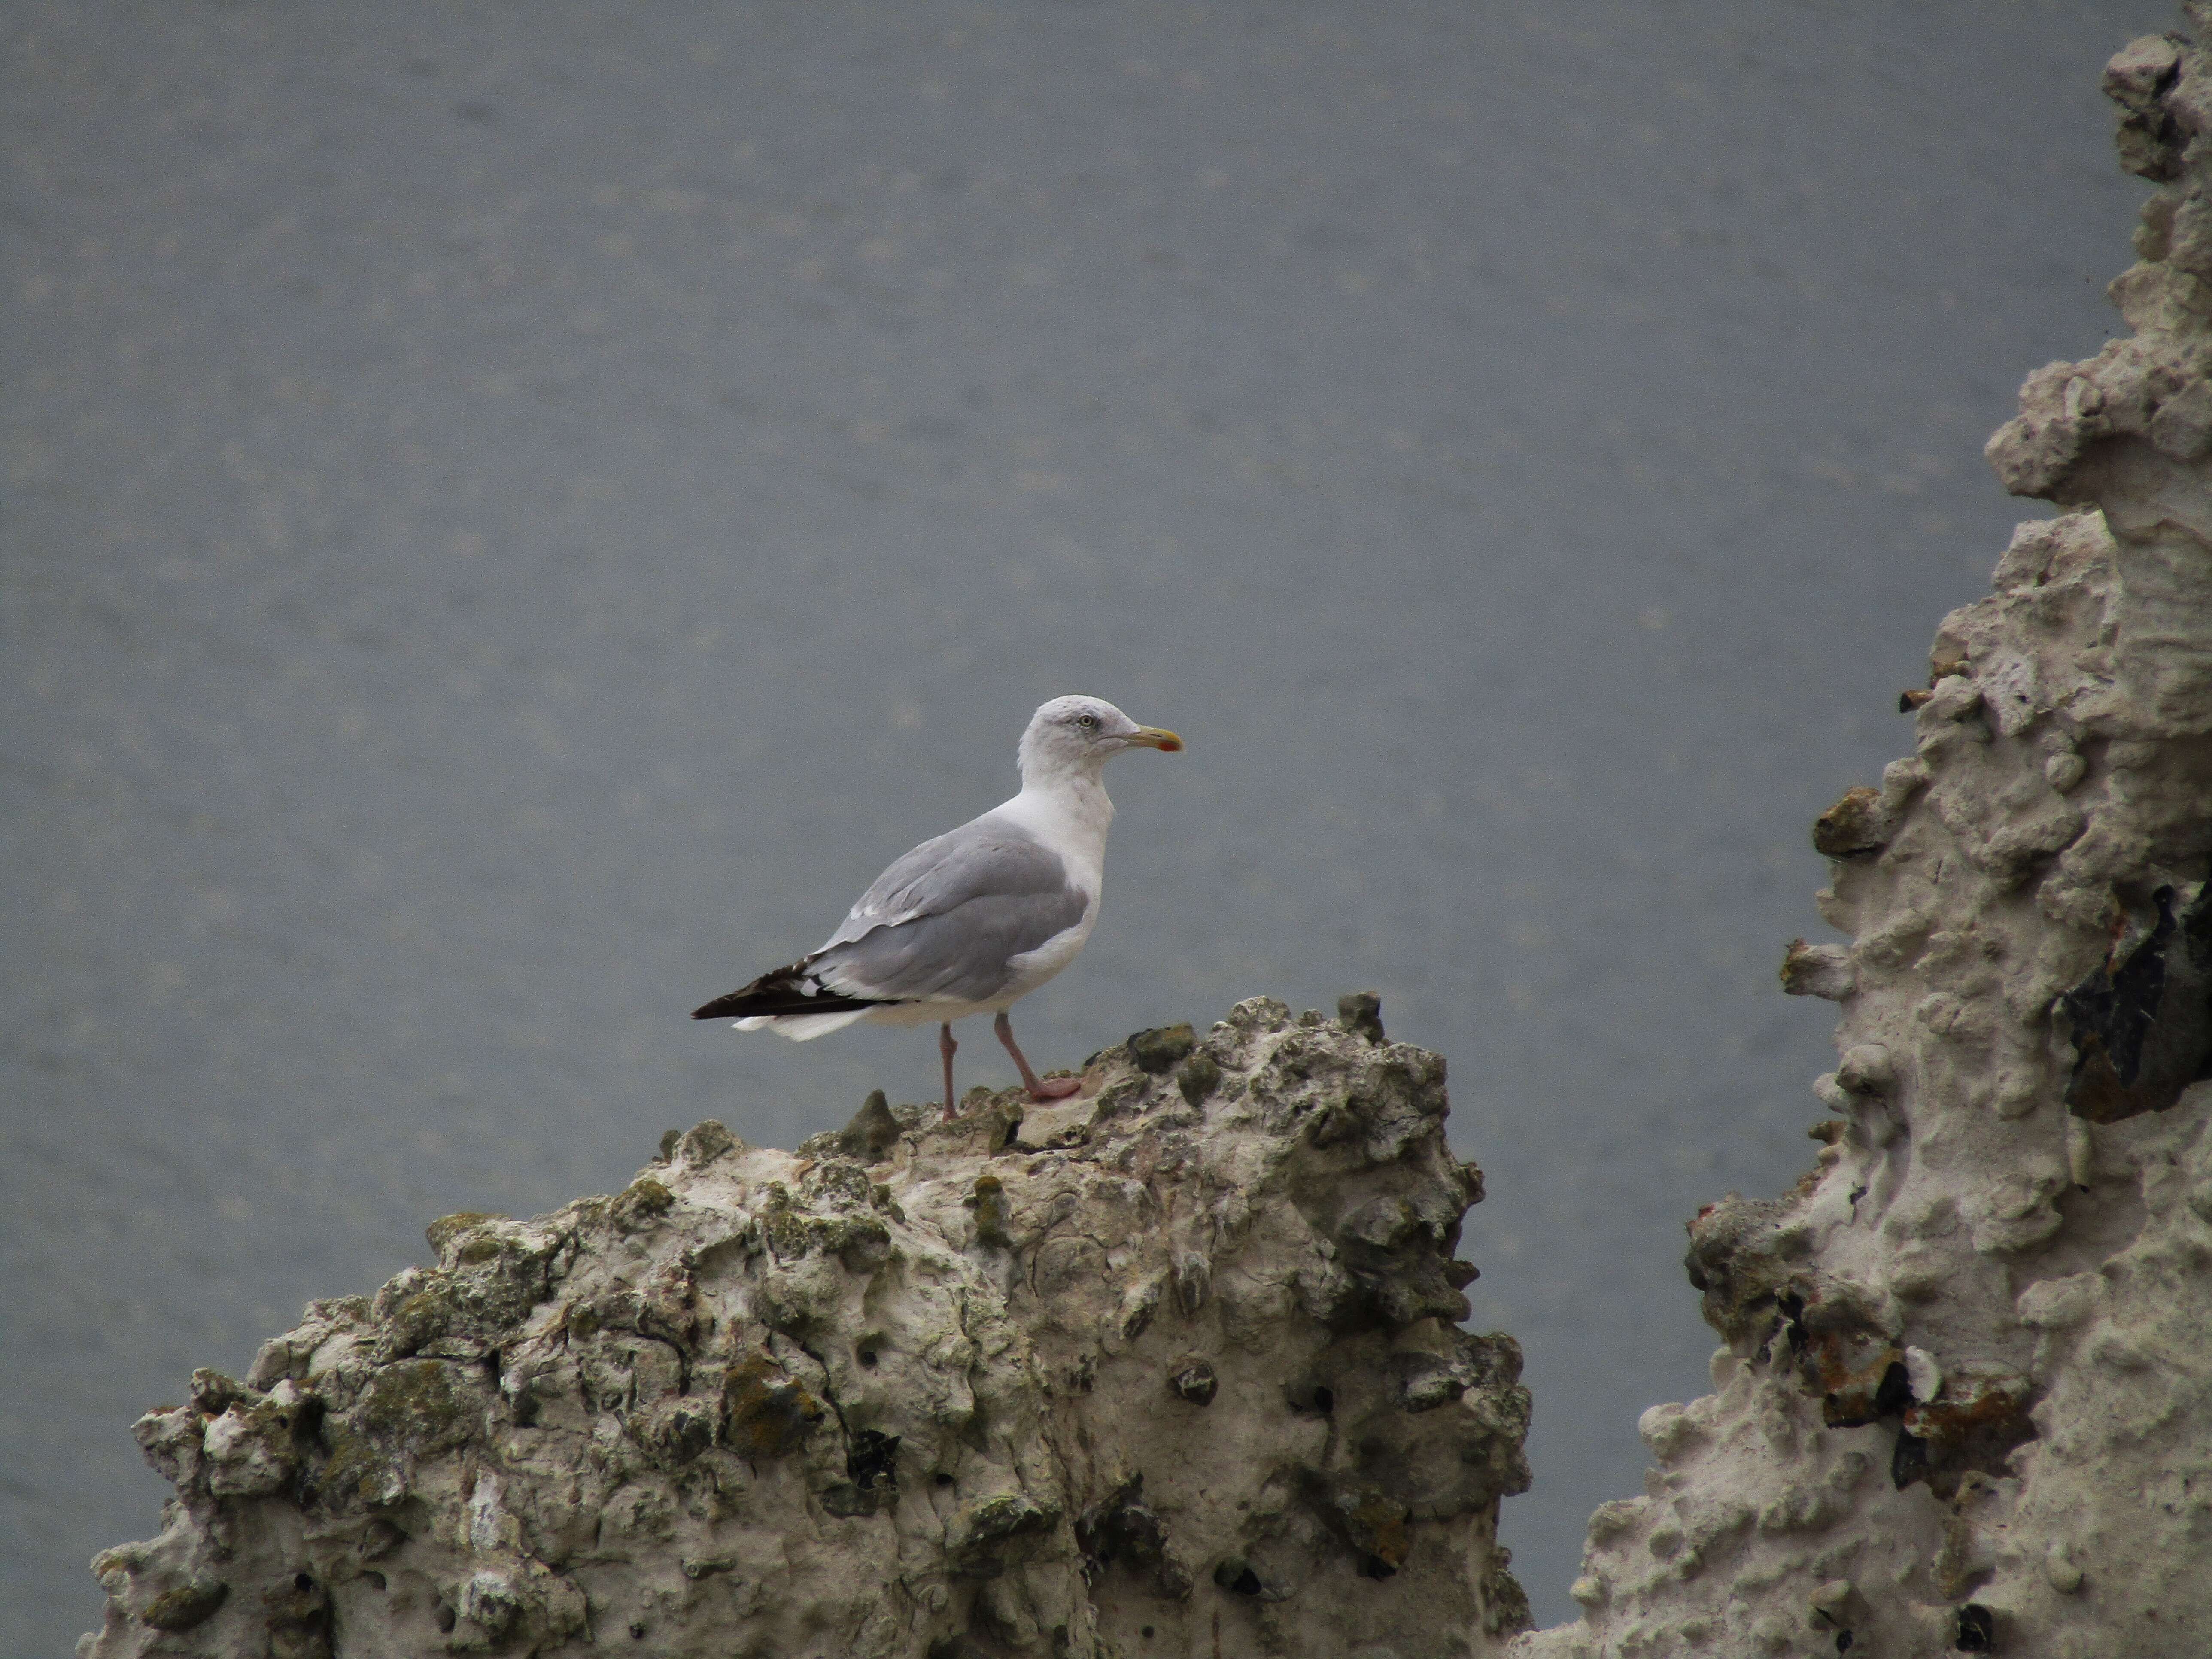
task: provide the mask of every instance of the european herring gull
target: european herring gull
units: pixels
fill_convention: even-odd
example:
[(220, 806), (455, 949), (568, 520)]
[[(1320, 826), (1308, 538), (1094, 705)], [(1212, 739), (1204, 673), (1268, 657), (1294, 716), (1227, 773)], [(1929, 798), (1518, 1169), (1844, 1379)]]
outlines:
[(1104, 762), (1130, 747), (1177, 751), (1184, 746), (1175, 732), (1136, 724), (1110, 702), (1071, 695), (1048, 702), (1036, 711), (1019, 743), (1020, 793), (968, 823), (915, 847), (885, 869), (819, 949), (694, 1011), (695, 1019), (732, 1018), (736, 1030), (769, 1029), (795, 1041), (808, 1041), (860, 1020), (901, 1024), (939, 1022), (947, 1119), (956, 1116), (951, 1021), (986, 1011), (995, 1013), (994, 1031), (1016, 1063), (1031, 1099), (1044, 1101), (1075, 1092), (1074, 1079), (1040, 1079), (1014, 1040), (1007, 1012), (1012, 1004), (1065, 969), (1088, 939), (1100, 908), (1105, 838), (1114, 811), (1100, 776)]

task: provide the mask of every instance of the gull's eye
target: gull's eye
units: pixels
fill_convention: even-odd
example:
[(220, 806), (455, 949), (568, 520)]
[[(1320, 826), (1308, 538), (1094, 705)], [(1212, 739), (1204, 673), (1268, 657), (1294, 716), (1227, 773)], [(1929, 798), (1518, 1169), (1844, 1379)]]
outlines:
[(1087, 732), (1097, 730), (1099, 724), (1097, 716), (1089, 714), (1078, 715), (1075, 723), (1079, 728)]

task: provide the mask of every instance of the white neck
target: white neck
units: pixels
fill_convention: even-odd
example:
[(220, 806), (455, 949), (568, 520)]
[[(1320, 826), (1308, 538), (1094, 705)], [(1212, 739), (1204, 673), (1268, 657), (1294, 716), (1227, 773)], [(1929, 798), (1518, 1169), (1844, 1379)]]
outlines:
[(1102, 868), (1106, 835), (1115, 811), (1096, 770), (1057, 770), (1025, 776), (1021, 792), (998, 811), (1023, 823), (1073, 864), (1085, 868), (1092, 885)]
[(1101, 840), (1115, 811), (1097, 770), (1078, 771), (1057, 770), (1042, 776), (1025, 775), (1018, 799), (1027, 800), (1061, 818), (1092, 826)]

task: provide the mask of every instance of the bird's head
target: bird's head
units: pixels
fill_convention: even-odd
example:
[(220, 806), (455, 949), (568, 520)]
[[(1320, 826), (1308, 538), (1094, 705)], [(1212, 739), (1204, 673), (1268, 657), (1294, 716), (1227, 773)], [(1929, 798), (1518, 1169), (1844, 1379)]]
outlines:
[(1142, 746), (1172, 753), (1182, 750), (1182, 740), (1172, 732), (1137, 724), (1113, 704), (1090, 696), (1065, 696), (1048, 702), (1036, 710), (1020, 742), (1019, 757), (1024, 784), (1041, 782), (1054, 775), (1085, 773), (1095, 777), (1106, 759), (1126, 750)]

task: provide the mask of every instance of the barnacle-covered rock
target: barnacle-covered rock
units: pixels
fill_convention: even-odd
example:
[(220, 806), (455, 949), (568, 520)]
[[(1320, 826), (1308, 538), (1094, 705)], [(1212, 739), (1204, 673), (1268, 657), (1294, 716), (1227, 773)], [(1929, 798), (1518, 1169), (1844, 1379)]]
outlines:
[(2125, 1659), (2212, 1650), (2212, 6), (2197, 4), (2189, 33), (2136, 41), (2112, 61), (2104, 84), (2120, 107), (2123, 165), (2164, 185), (2144, 209), (2137, 265), (2112, 285), (2133, 336), (2032, 374), (1988, 454), (2008, 486), (2063, 509), (2018, 528), (1986, 597), (1944, 619), (1930, 653), (1928, 689), (1907, 693), (1914, 750), (1823, 814), (1814, 839), (1835, 863), (1820, 911), (1850, 942), (1790, 946), (1783, 988), (1839, 1002), (1838, 1067), (1814, 1085), (1826, 1112), (1816, 1166), (1782, 1199), (1723, 1198), (1691, 1221), (1690, 1274), (1723, 1346), (1708, 1396), (1649, 1411), (1641, 1426), (1655, 1462), (1644, 1497), (1604, 1505), (1591, 1519), (1576, 1623), (1521, 1638), (1516, 1659), (1596, 1659), (1634, 1653), (1937, 1656), (1958, 1651)]
[(974, 1097), (959, 1121), (872, 1096), (849, 1126), (788, 1152), (749, 1148), (715, 1122), (664, 1139), (662, 1157), (621, 1192), (525, 1222), (470, 1213), (432, 1224), (435, 1264), (404, 1272), (373, 1297), (326, 1301), (264, 1348), (246, 1382), (200, 1372), (187, 1404), (141, 1419), (141, 1443), (179, 1494), (161, 1537), (100, 1558), (109, 1611), (91, 1656), (525, 1654), (607, 1646), (655, 1655), (1097, 1656), (1179, 1652), (1340, 1656), (1389, 1631), (1402, 1651), (1494, 1652), (1527, 1619), (1494, 1534), (1498, 1498), (1525, 1488), (1528, 1405), (1512, 1340), (1459, 1330), (1470, 1266), (1452, 1255), (1481, 1177), (1446, 1147), (1443, 1061), (1386, 1039), (1371, 996), (1331, 1021), (1256, 999), (1202, 1036), (1183, 1024), (1142, 1033), (1096, 1057), (1077, 1097), (1040, 1107), (1018, 1094)]

